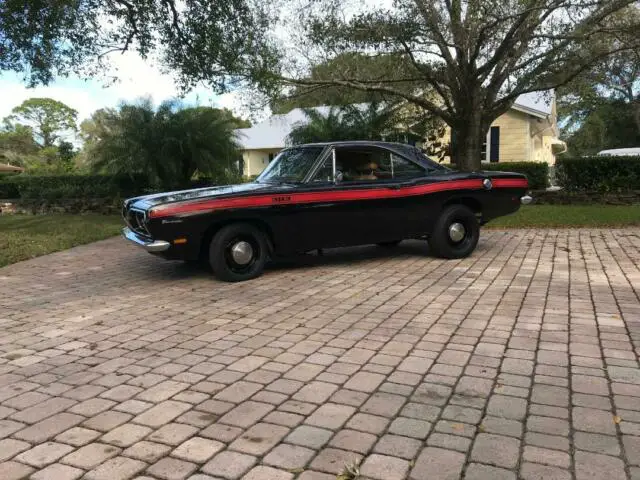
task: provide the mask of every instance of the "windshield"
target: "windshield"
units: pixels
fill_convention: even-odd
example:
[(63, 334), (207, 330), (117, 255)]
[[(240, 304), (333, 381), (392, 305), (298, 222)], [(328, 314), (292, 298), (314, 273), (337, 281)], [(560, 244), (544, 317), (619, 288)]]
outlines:
[(323, 147), (294, 147), (281, 152), (276, 157), (268, 166), (257, 178), (258, 182), (276, 183), (281, 182), (302, 182), (311, 169), (319, 155), (323, 151)]

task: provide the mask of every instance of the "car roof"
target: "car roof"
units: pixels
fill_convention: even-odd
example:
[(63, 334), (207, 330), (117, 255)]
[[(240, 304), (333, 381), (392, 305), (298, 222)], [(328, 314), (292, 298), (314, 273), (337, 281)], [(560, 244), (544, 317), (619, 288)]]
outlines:
[(417, 148), (408, 144), (395, 142), (391, 142), (372, 140), (353, 140), (351, 141), (338, 141), (316, 142), (298, 145), (298, 147), (305, 146), (376, 146), (390, 148), (413, 149)]
[(413, 145), (395, 142), (390, 142), (370, 140), (355, 140), (351, 141), (319, 142), (295, 145), (287, 148), (306, 147), (315, 147), (342, 146), (374, 146), (390, 150), (395, 151), (401, 155), (409, 156), (415, 161), (432, 168), (441, 169), (446, 169), (440, 163), (435, 161), (424, 154), (420, 149)]
[(399, 153), (404, 155), (421, 152), (417, 147), (413, 145), (395, 142), (390, 142), (370, 140), (354, 140), (352, 141), (318, 142), (295, 145), (288, 148), (303, 147), (318, 147), (341, 146), (354, 147), (363, 146), (373, 146), (383, 148), (390, 150), (394, 150)]
[(612, 155), (625, 156), (636, 156), (640, 155), (640, 147), (631, 147), (629, 148), (625, 148), (611, 149), (603, 150), (597, 153), (600, 156)]

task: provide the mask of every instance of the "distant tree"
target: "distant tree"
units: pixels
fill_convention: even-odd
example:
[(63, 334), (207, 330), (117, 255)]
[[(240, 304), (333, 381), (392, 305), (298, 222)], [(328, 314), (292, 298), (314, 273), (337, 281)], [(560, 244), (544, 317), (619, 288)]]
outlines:
[(18, 155), (30, 155), (34, 154), (38, 151), (39, 146), (34, 140), (31, 128), (21, 125), (12, 125), (8, 123), (5, 123), (4, 127), (0, 129), (0, 153), (11, 152)]
[(186, 186), (196, 173), (215, 177), (220, 182), (238, 173), (235, 168), (238, 152), (238, 145), (234, 132), (237, 124), (221, 110), (207, 107), (183, 108), (175, 101), (164, 102), (156, 110), (149, 100), (143, 100), (133, 104), (124, 104), (116, 109), (104, 109), (96, 111), (90, 121), (84, 122), (81, 128), (85, 144), (84, 156), (94, 171), (117, 173), (144, 173), (153, 181), (167, 188)]
[[(602, 91), (608, 93), (608, 97), (613, 100), (619, 100), (628, 105), (632, 114), (632, 118), (639, 136), (640, 134), (640, 49), (635, 50), (620, 52), (610, 57), (604, 62), (598, 65), (592, 70), (594, 83), (599, 86)], [(634, 11), (636, 15), (640, 17), (640, 10), (636, 8)]]
[(30, 98), (12, 110), (12, 114), (4, 120), (10, 124), (21, 125), (31, 128), (35, 140), (44, 148), (54, 146), (64, 135), (76, 132), (77, 111), (69, 107), (63, 103), (49, 98)]
[(224, 108), (218, 111), (223, 117), (228, 119), (231, 124), (235, 125), (235, 128), (247, 128), (251, 127), (251, 122), (248, 120), (240, 118), (235, 116), (232, 111), (226, 108)]
[(620, 148), (640, 146), (640, 133), (637, 129), (634, 120), (634, 106), (621, 99), (601, 99), (589, 111), (574, 129), (565, 133), (564, 137), (567, 142), (569, 153), (573, 155), (593, 155), (604, 149)]
[[(606, 145), (636, 146), (640, 131), (640, 49), (622, 51), (614, 54), (584, 72), (558, 91), (558, 113), (562, 120), (563, 134), (567, 139), (577, 134), (575, 140), (584, 136), (584, 141), (588, 143), (596, 141), (598, 137), (590, 137), (589, 131), (598, 123), (593, 117), (598, 117), (606, 129), (614, 138), (601, 138)], [(640, 7), (631, 7), (620, 13), (628, 17), (640, 19)], [(612, 114), (611, 108), (614, 104), (620, 115)], [(623, 133), (627, 135), (626, 139), (620, 137)], [(623, 118), (628, 124), (622, 123)]]
[(65, 162), (71, 162), (75, 155), (74, 145), (70, 142), (62, 141), (58, 146), (57, 151), (58, 149), (58, 155), (61, 160)]

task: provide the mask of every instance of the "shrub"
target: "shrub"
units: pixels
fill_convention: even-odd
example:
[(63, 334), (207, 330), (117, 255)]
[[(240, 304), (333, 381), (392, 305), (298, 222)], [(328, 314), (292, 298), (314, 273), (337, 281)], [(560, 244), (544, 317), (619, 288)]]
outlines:
[(0, 199), (12, 199), (17, 198), (20, 196), (17, 184), (15, 180), (17, 176), (2, 175), (4, 176), (0, 176)]
[(140, 195), (154, 190), (143, 175), (18, 175), (0, 179), (0, 198), (14, 198), (48, 200), (48, 201), (66, 198), (119, 198)]
[[(502, 162), (500, 163), (483, 163), (481, 169), (487, 171), (496, 171), (520, 173), (526, 175), (529, 183), (529, 188), (535, 190), (541, 190), (547, 188), (549, 181), (549, 164), (540, 162)], [(447, 168), (457, 169), (456, 164), (447, 164)]]
[[(21, 175), (0, 176), (0, 199), (16, 199), (54, 201), (64, 199), (103, 199), (107, 198), (115, 200), (166, 190), (150, 183), (148, 179), (144, 174), (94, 175)], [(199, 188), (220, 185), (242, 183), (242, 178), (238, 175), (227, 173), (217, 178), (203, 176), (191, 181), (189, 185), (185, 185), (180, 189)]]
[(558, 183), (568, 191), (621, 192), (636, 190), (640, 190), (640, 157), (604, 156), (592, 156), (590, 157), (559, 157), (556, 161), (556, 176)]

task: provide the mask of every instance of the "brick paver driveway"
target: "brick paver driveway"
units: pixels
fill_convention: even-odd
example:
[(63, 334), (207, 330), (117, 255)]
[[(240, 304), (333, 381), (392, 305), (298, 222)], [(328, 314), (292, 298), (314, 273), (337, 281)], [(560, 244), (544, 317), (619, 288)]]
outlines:
[(0, 269), (0, 479), (106, 479), (269, 479), (334, 480), (346, 463), (360, 462), (361, 479), (607, 479), (640, 478), (640, 372), (637, 353), (640, 346), (640, 229), (614, 230), (485, 232), (475, 255), (462, 261), (442, 261), (423, 255), (423, 244), (407, 242), (394, 251), (370, 247), (333, 253), (294, 267), (276, 268), (257, 280), (238, 284), (220, 284), (207, 274), (181, 264), (162, 261), (114, 239)]

